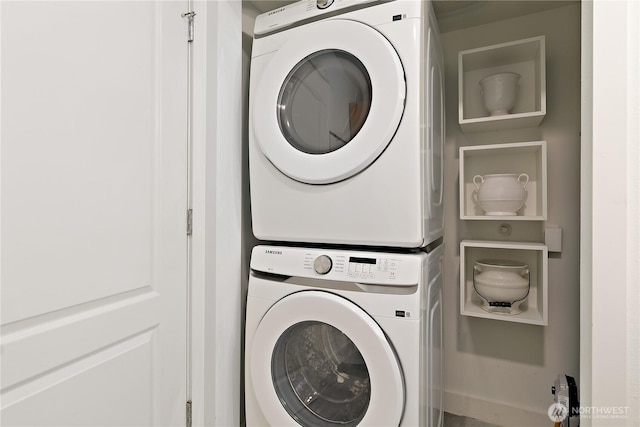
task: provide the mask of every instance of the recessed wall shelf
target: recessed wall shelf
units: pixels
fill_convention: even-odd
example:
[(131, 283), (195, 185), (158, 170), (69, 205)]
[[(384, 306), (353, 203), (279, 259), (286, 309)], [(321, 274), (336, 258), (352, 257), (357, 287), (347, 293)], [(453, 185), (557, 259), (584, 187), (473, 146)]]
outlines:
[[(460, 245), (460, 310), (462, 315), (506, 321), (546, 326), (548, 322), (548, 251), (546, 245), (539, 243), (532, 243), (485, 241), (463, 240)], [(473, 271), (475, 262), (482, 259), (489, 259), (510, 260), (527, 264), (529, 268), (530, 288), (526, 300), (520, 304), (521, 314), (510, 314), (494, 313), (486, 311), (482, 308), (482, 300), (475, 292), (473, 286)]]
[[(460, 220), (532, 220), (541, 221), (547, 219), (547, 160), (546, 141), (534, 141), (532, 142), (510, 143), (459, 147), (459, 160), (460, 178), (459, 182), (460, 210)], [(523, 173), (527, 174), (529, 178), (526, 188), (526, 198), (524, 206), (514, 215), (503, 216), (493, 215), (486, 215), (474, 200), (474, 195), (477, 189), (473, 181), (475, 175), (484, 176), (488, 174), (514, 174), (519, 175)]]
[[(488, 131), (538, 126), (546, 114), (545, 44), (545, 36), (531, 38), (458, 52), (458, 85), (459, 123), (462, 130), (466, 132)], [(520, 74), (517, 101), (510, 114), (490, 117), (484, 106), (479, 83), (486, 76), (500, 72), (514, 72)]]

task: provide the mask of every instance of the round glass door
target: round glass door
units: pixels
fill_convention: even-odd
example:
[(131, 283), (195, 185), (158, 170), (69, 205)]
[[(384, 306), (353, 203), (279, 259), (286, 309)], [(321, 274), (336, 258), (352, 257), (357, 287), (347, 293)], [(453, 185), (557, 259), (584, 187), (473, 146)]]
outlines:
[(309, 154), (326, 154), (341, 148), (351, 141), (363, 126), (371, 107), (372, 93), (371, 81), (368, 73), (362, 62), (350, 53), (339, 50), (329, 49), (314, 53), (298, 63), (286, 78), (280, 92), (277, 105), (279, 126), (285, 138), (294, 148)]
[(394, 350), (380, 326), (361, 308), (352, 302), (333, 293), (321, 291), (302, 291), (287, 296), (276, 302), (262, 318), (253, 335), (252, 343), (248, 348), (251, 382), (261, 410), (270, 425), (290, 426), (294, 423), (307, 427), (361, 426), (398, 425), (404, 409), (404, 381), (400, 365)]
[(290, 178), (307, 184), (328, 184), (341, 181), (357, 174), (376, 161), (389, 144), (396, 132), (403, 114), (406, 95), (406, 83), (401, 61), (391, 43), (375, 28), (355, 21), (339, 19), (311, 23), (288, 31), (286, 41), (276, 50), (253, 58), (250, 106), (251, 138), (276, 169)]
[(313, 321), (305, 321), (292, 326), (284, 332), (276, 344), (272, 356), (272, 378), (275, 389), (286, 411), (302, 425), (310, 427), (337, 424), (343, 426), (355, 426), (362, 420), (369, 406), (371, 390), (370, 377), (366, 364), (360, 352), (351, 340), (339, 330), (329, 324)]

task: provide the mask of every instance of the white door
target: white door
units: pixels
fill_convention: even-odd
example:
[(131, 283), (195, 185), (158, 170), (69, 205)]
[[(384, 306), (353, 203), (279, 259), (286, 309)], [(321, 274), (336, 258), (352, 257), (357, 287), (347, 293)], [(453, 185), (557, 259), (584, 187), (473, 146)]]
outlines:
[(265, 156), (283, 173), (294, 180), (311, 184), (327, 184), (347, 179), (363, 170), (377, 159), (391, 141), (399, 125), (404, 109), (406, 90), (404, 70), (397, 52), (388, 40), (376, 29), (355, 21), (336, 19), (311, 24), (288, 31), (285, 36), (287, 41), (275, 52), (252, 59), (251, 122), (257, 142)]
[(1, 425), (105, 425), (182, 425), (185, 419), (186, 346), (186, 278), (187, 274), (185, 216), (187, 201), (186, 112), (187, 100), (186, 25), (180, 14), (187, 11), (187, 2), (148, 1), (120, 2), (1, 2), (1, 281)]

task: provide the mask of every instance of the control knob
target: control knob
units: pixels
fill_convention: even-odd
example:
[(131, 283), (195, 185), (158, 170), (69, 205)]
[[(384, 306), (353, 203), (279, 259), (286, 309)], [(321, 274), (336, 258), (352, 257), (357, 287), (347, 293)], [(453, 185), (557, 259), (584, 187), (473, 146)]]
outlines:
[(330, 257), (326, 255), (321, 255), (316, 258), (314, 262), (314, 268), (315, 272), (322, 275), (327, 274), (331, 270), (332, 266), (332, 261)]
[(329, 7), (332, 4), (334, 0), (316, 0), (316, 4), (318, 9), (325, 9)]

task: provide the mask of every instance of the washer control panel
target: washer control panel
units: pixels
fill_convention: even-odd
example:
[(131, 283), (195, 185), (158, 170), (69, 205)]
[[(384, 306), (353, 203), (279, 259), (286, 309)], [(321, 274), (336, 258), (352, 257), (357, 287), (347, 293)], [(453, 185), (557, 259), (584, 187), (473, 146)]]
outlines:
[(326, 254), (318, 255), (315, 253), (311, 252), (305, 254), (304, 263), (305, 270), (311, 270), (320, 275), (327, 275), (331, 270), (335, 273), (332, 278), (336, 280), (366, 282), (387, 281), (394, 281), (398, 279), (398, 268), (403, 262), (402, 257), (398, 257), (391, 254), (370, 254), (370, 256), (364, 256), (360, 254), (333, 252), (330, 255)]
[(256, 246), (253, 250), (251, 262), (251, 270), (288, 276), (309, 277), (322, 279), (375, 284), (404, 285), (416, 285), (420, 279), (422, 272), (422, 260), (426, 257), (424, 253), (406, 254), (380, 253), (371, 251), (363, 252), (359, 251), (333, 250), (269, 246)]

